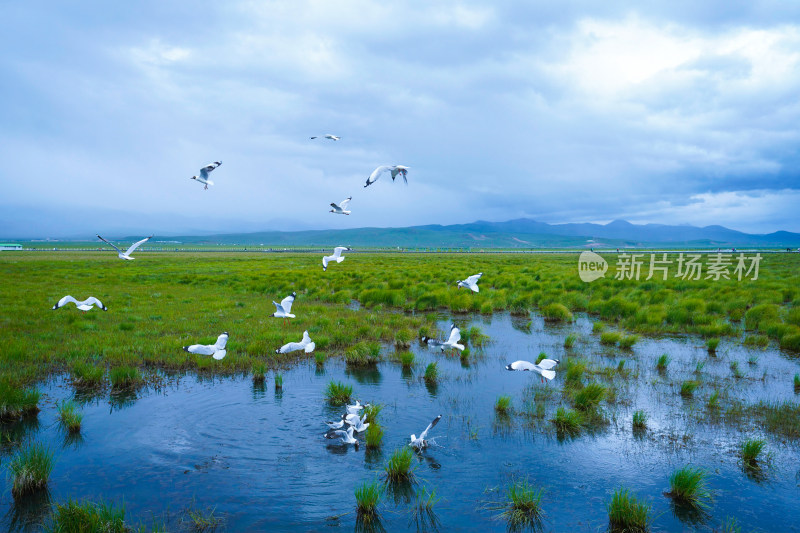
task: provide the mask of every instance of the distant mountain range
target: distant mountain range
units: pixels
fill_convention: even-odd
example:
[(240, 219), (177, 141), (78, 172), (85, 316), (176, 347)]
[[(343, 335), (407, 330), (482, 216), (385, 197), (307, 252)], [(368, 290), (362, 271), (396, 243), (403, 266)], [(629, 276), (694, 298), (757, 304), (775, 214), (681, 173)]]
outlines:
[(416, 226), (403, 228), (364, 228), (335, 230), (279, 231), (203, 236), (183, 236), (165, 238), (173, 242), (204, 244), (230, 244), (284, 247), (297, 246), (329, 246), (344, 245), (356, 247), (411, 248), (511, 248), (524, 249), (574, 247), (640, 247), (657, 245), (667, 247), (687, 246), (702, 247), (751, 246), (797, 248), (800, 244), (800, 234), (782, 231), (762, 235), (745, 233), (718, 226), (697, 227), (654, 224), (636, 225), (623, 220), (617, 220), (605, 225), (589, 223), (550, 224), (528, 219), (517, 219), (504, 222), (477, 221), (469, 224)]

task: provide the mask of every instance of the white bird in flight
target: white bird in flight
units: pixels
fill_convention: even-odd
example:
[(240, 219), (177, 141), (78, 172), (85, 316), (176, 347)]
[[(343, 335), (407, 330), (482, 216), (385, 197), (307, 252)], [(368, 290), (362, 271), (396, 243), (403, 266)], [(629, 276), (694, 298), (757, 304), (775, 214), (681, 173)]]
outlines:
[(412, 446), (419, 450), (429, 445), (429, 441), (426, 440), (427, 435), (430, 430), (438, 423), (442, 416), (443, 415), (438, 415), (426, 428), (420, 435), (418, 439), (414, 433), (410, 437), (410, 446)]
[(479, 289), (477, 285), (478, 281), (482, 275), (482, 273), (478, 273), (478, 274), (470, 276), (466, 279), (457, 282), (457, 288), (466, 288), (470, 289), (474, 292), (479, 292)]
[(341, 429), (337, 430), (332, 429), (324, 434), (325, 438), (330, 439), (334, 439), (339, 437), (342, 442), (346, 444), (354, 444), (357, 450), (359, 445), (359, 441), (354, 438), (353, 434), (354, 430), (353, 426), (349, 426), (346, 431)]
[[(328, 139), (335, 141), (337, 141), (341, 139), (341, 137), (331, 134), (326, 134), (322, 137)], [(312, 139), (316, 139), (319, 137), (317, 136), (313, 136), (309, 138)]]
[(348, 205), (352, 198), (353, 197), (349, 197), (343, 200), (338, 204), (332, 203), (330, 204), (333, 209), (330, 210), (331, 213), (347, 215), (351, 215), (351, 211), (347, 209)]
[(323, 267), (323, 271), (326, 271), (328, 266), (329, 262), (334, 261), (340, 263), (346, 258), (341, 255), (343, 251), (350, 251), (351, 248), (339, 246), (334, 249), (333, 255), (328, 256), (324, 256), (322, 260)]
[(542, 382), (546, 378), (548, 381), (554, 379), (556, 372), (551, 369), (559, 364), (560, 360), (544, 359), (537, 364), (528, 361), (518, 360), (506, 366), (506, 369), (512, 371), (532, 371), (538, 373), (542, 378)]
[(276, 353), (283, 354), (299, 350), (303, 350), (307, 353), (312, 353), (315, 348), (315, 343), (310, 338), (308, 331), (304, 331), (302, 340), (299, 342), (291, 342), (284, 345), (280, 348), (276, 349)]
[(228, 338), (228, 332), (223, 332), (218, 338), (215, 344), (211, 345), (204, 345), (196, 344), (188, 346), (184, 346), (183, 349), (187, 352), (202, 355), (211, 355), (216, 360), (222, 360), (226, 355), (226, 349), (225, 349)]
[(209, 174), (214, 170), (221, 165), (221, 161), (216, 161), (201, 168), (200, 172), (200, 176), (192, 176), (191, 179), (196, 180), (205, 185), (203, 190), (207, 190), (209, 185), (214, 185), (214, 182), (209, 179)]
[(153, 237), (152, 235), (133, 244), (124, 252), (123, 252), (113, 244), (99, 235), (97, 235), (98, 238), (113, 247), (118, 253), (118, 258), (126, 260), (134, 260), (134, 258), (129, 255), (132, 253), (142, 244)]
[(295, 314), (291, 314), (291, 308), (296, 296), (296, 292), (293, 292), (292, 294), (286, 297), (279, 303), (273, 301), (272, 303), (276, 306), (276, 312), (271, 316), (284, 319), (284, 325), (287, 318), (295, 318)]
[(407, 185), (407, 171), (409, 167), (401, 165), (383, 165), (378, 167), (374, 170), (366, 181), (365, 188), (378, 180), (383, 173), (389, 171), (391, 175), (393, 182), (399, 173), (402, 176)]
[(443, 353), (447, 348), (448, 349), (463, 351), (466, 346), (459, 344), (460, 338), (460, 330), (453, 323), (448, 340), (444, 342), (423, 336), (421, 340), (430, 346), (440, 346)]
[(353, 427), (354, 431), (359, 433), (364, 431), (368, 428), (370, 424), (366, 422), (367, 414), (360, 418), (355, 414), (348, 414), (345, 420), (349, 425)]
[(107, 311), (107, 307), (103, 305), (101, 301), (94, 297), (90, 297), (82, 301), (78, 301), (70, 295), (67, 295), (59, 300), (52, 308), (53, 311), (64, 306), (68, 303), (74, 303), (78, 309), (85, 312), (93, 308), (95, 305), (104, 311)]
[(339, 429), (343, 427), (346, 421), (347, 414), (343, 414), (338, 422), (334, 422), (328, 421), (325, 422), (328, 427), (332, 429)]
[(346, 410), (349, 415), (356, 415), (365, 407), (370, 405), (371, 404), (366, 404), (362, 405), (358, 399), (354, 405), (346, 405)]

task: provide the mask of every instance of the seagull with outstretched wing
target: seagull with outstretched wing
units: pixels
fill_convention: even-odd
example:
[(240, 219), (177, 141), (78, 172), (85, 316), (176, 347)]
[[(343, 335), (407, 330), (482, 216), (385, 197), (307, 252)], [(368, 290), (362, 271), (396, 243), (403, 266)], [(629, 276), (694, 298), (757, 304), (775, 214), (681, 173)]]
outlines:
[(537, 363), (532, 363), (528, 361), (519, 360), (507, 365), (506, 369), (510, 371), (532, 371), (539, 374), (542, 378), (542, 383), (546, 379), (549, 381), (555, 378), (555, 373), (552, 369), (558, 365), (560, 361), (551, 359), (544, 359)]
[(333, 203), (330, 204), (333, 209), (330, 210), (331, 213), (347, 215), (351, 215), (351, 211), (347, 209), (350, 201), (351, 201), (352, 197), (349, 197), (344, 200), (342, 200), (339, 204)]
[(295, 318), (295, 314), (291, 314), (291, 308), (296, 296), (296, 292), (293, 292), (292, 294), (286, 297), (279, 303), (273, 301), (272, 303), (276, 306), (276, 312), (271, 316), (284, 319), (283, 323), (285, 324), (287, 318)]
[(351, 251), (352, 249), (348, 247), (339, 246), (334, 249), (333, 255), (328, 256), (324, 256), (322, 260), (323, 267), (323, 271), (326, 271), (328, 266), (329, 262), (334, 261), (337, 263), (341, 263), (346, 258), (341, 255), (343, 251)]
[(459, 328), (452, 324), (448, 340), (444, 342), (424, 336), (421, 339), (422, 342), (430, 346), (436, 347), (440, 347), (442, 352), (443, 352), (447, 349), (463, 351), (465, 346), (459, 343), (461, 337)]
[(184, 351), (191, 353), (202, 355), (211, 355), (216, 360), (222, 360), (226, 355), (226, 349), (225, 349), (228, 338), (228, 332), (223, 332), (218, 338), (215, 344), (211, 345), (204, 345), (196, 344), (183, 347)]
[(209, 185), (214, 185), (214, 182), (209, 179), (209, 174), (214, 170), (221, 165), (221, 161), (217, 161), (200, 168), (200, 176), (193, 176), (190, 178), (204, 184), (204, 190), (207, 190)]
[[(333, 141), (337, 141), (341, 140), (341, 137), (331, 134), (324, 134), (326, 135), (322, 136), (323, 138), (328, 139)], [(320, 136), (311, 136), (310, 139), (316, 139)]]
[(478, 274), (470, 276), (466, 279), (457, 282), (457, 288), (467, 288), (477, 293), (479, 290), (477, 283), (483, 273), (478, 273)]
[(112, 243), (105, 239), (99, 235), (97, 235), (98, 238), (112, 247), (118, 252), (118, 258), (126, 260), (134, 260), (134, 258), (129, 255), (134, 252), (138, 247), (153, 237), (153, 235), (132, 244), (124, 253), (116, 246)]
[(103, 305), (101, 301), (94, 297), (90, 297), (82, 301), (78, 301), (70, 295), (67, 295), (60, 299), (52, 308), (53, 311), (64, 306), (68, 303), (74, 303), (78, 309), (85, 312), (93, 308), (95, 305), (104, 311), (107, 311), (107, 307)]
[(415, 434), (411, 434), (410, 439), (410, 446), (415, 447), (418, 451), (429, 445), (429, 441), (425, 439), (427, 438), (428, 433), (441, 419), (442, 415), (438, 415), (425, 429), (417, 438)]
[(410, 167), (399, 165), (383, 165), (377, 167), (370, 175), (365, 184), (365, 188), (369, 186), (373, 183), (378, 180), (381, 175), (386, 172), (390, 172), (393, 182), (399, 173), (402, 177), (407, 185), (407, 171)]
[(276, 349), (276, 353), (282, 354), (289, 353), (294, 351), (303, 350), (307, 353), (312, 353), (315, 348), (315, 343), (310, 338), (308, 331), (304, 331), (302, 340), (299, 342), (291, 342), (284, 345), (280, 348)]

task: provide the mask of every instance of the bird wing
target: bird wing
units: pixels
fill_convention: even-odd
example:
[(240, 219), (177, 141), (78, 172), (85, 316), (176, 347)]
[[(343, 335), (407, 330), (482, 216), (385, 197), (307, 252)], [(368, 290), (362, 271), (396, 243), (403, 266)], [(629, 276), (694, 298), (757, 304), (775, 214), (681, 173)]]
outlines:
[(533, 363), (526, 361), (519, 360), (507, 365), (506, 368), (510, 370), (523, 371), (528, 371), (533, 370), (535, 366)]
[(549, 370), (553, 368), (559, 364), (560, 363), (556, 360), (548, 359), (542, 359), (538, 364), (539, 367), (544, 370)]
[(474, 275), (470, 276), (465, 280), (467, 284), (473, 285), (478, 282), (478, 281), (482, 275), (482, 273), (481, 273)]
[(449, 339), (448, 338), (447, 344), (456, 344), (461, 339), (460, 335), (460, 331), (458, 327), (452, 326)]
[(315, 348), (315, 343), (313, 342), (309, 342), (311, 343), (306, 344), (304, 349), (305, 353), (311, 353), (313, 352)]
[(344, 438), (347, 436), (347, 432), (343, 430), (339, 429), (337, 430), (331, 429), (326, 433), (324, 434), (325, 438), (330, 439), (340, 438)]
[(101, 301), (94, 297), (90, 297), (83, 302), (85, 304), (91, 305), (95, 305), (102, 309), (104, 306)]
[(274, 301), (272, 302), (276, 307), (276, 312), (284, 312), (284, 309), (281, 304)]
[(347, 251), (348, 249), (347, 247), (343, 247), (339, 246), (341, 247), (337, 247), (334, 249), (333, 258), (337, 259), (342, 256), (341, 255), (343, 251)]
[(548, 380), (552, 380), (555, 376), (555, 372), (551, 370), (541, 370), (539, 373), (545, 378)]
[(213, 345), (204, 345), (194, 344), (196, 345), (185, 346), (183, 349), (188, 352), (191, 353), (203, 355), (213, 355), (216, 351)]
[(311, 340), (307, 330), (305, 331), (304, 331), (302, 340), (301, 342), (305, 345), (311, 342)]
[(342, 210), (346, 210), (348, 205), (352, 198), (353, 197), (348, 197), (347, 199), (343, 200), (340, 202), (340, 206)]
[(430, 346), (440, 346), (444, 344), (443, 342), (436, 339), (428, 338), (426, 338), (424, 342)]
[(438, 423), (442, 416), (443, 415), (438, 415), (426, 428), (420, 435), (419, 439), (424, 440), (427, 435), (428, 432)]
[(390, 166), (382, 165), (383, 166), (378, 166), (371, 174), (368, 181), (372, 182), (377, 181), (381, 174), (391, 168)]
[(67, 295), (59, 300), (55, 306), (52, 308), (55, 309), (59, 308), (71, 302), (77, 304), (78, 306), (78, 303), (75, 298), (70, 295)]
[(213, 359), (218, 360), (222, 360), (226, 355), (226, 350), (222, 349), (220, 350), (216, 350), (213, 354)]
[(341, 210), (344, 208), (342, 208), (338, 205), (334, 203), (331, 203), (330, 206), (334, 208), (336, 210)]
[(294, 293), (293, 293), (282, 300), (280, 305), (287, 314), (290, 313), (292, 305), (295, 299), (295, 297)]
[(277, 352), (283, 354), (299, 350), (306, 348), (304, 344), (297, 342), (292, 342), (284, 345)]
[(153, 235), (151, 235), (151, 236), (141, 240), (131, 245), (125, 253), (125, 255), (129, 255), (137, 248), (142, 244), (153, 237)]
[(326, 269), (329, 261), (329, 256), (324, 256), (322, 260), (323, 265), (324, 269)]
[(101, 235), (97, 235), (97, 237), (101, 240), (105, 242), (111, 246), (120, 253), (122, 253), (122, 251), (113, 244), (100, 236)]
[(219, 336), (214, 346), (217, 350), (223, 350), (226, 346), (226, 345), (228, 338), (228, 333), (224, 333), (220, 335)]

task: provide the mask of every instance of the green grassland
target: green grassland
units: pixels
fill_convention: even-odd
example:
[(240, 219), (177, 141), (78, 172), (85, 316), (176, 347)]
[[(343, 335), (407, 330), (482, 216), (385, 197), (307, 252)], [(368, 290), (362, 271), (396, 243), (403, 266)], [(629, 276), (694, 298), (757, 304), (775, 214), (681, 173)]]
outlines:
[[(586, 284), (579, 279), (575, 254), (537, 256), (513, 254), (350, 254), (345, 261), (322, 272), (320, 255), (305, 254), (211, 253), (141, 254), (137, 261), (121, 262), (114, 253), (63, 252), (46, 254), (32, 252), (0, 255), (0, 274), (3, 280), (0, 319), (5, 341), (0, 360), (6, 385), (25, 386), (54, 372), (67, 371), (76, 379), (98, 382), (91, 368), (130, 374), (147, 380), (153, 369), (228, 372), (248, 372), (256, 364), (276, 365), (311, 356), (301, 353), (277, 355), (274, 349), (287, 342), (299, 340), (307, 328), (319, 351), (330, 357), (341, 357), (383, 342), (382, 358), (421, 334), (435, 333), (435, 311), (490, 314), (505, 311), (520, 315), (558, 303), (561, 314), (586, 311), (630, 334), (697, 333), (710, 338), (744, 334), (758, 335), (791, 350), (800, 350), (800, 255), (774, 253), (763, 258), (758, 280), (618, 280), (608, 277)], [(185, 353), (180, 347), (192, 343), (213, 343), (221, 331), (229, 331), (228, 356), (221, 361)], [(72, 305), (52, 312), (51, 306), (67, 293), (79, 299), (96, 295), (109, 309), (80, 312)], [(273, 317), (272, 299), (278, 301), (294, 290), (298, 293), (292, 312), (298, 316), (287, 325)], [(479, 294), (456, 289), (456, 280), (483, 271)], [(349, 304), (356, 299), (364, 306), (356, 311)]]

